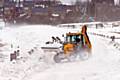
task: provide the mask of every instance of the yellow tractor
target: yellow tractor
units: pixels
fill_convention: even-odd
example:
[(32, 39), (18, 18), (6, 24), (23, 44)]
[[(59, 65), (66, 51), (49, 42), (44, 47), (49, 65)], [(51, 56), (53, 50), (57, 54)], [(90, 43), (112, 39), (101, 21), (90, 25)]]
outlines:
[(47, 50), (56, 52), (58, 54), (53, 55), (55, 56), (53, 57), (55, 62), (58, 63), (64, 60), (70, 60), (70, 62), (72, 58), (72, 60), (76, 58), (76, 56), (81, 55), (83, 55), (78, 57), (82, 58), (91, 54), (91, 49), (92, 47), (86, 31), (87, 31), (87, 27), (85, 25), (84, 27), (83, 25), (82, 30), (81, 32), (73, 33), (70, 32), (65, 34), (67, 35), (63, 38), (65, 38), (63, 42), (61, 44), (63, 45), (60, 47), (42, 47), (42, 49), (47, 49)]

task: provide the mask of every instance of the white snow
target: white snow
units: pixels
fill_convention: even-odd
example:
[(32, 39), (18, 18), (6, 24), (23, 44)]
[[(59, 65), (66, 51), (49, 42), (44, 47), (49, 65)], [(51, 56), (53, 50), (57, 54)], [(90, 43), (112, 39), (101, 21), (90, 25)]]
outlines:
[[(0, 58), (0, 76), (0, 80), (120, 80), (120, 54), (119, 56), (120, 51), (118, 49), (114, 48), (113, 43), (119, 43), (119, 39), (112, 43), (110, 43), (111, 39), (106, 38), (95, 35), (93, 35), (89, 34), (90, 39), (92, 44), (92, 54), (88, 60), (86, 60), (80, 61), (80, 60), (72, 62), (62, 63), (57, 64), (53, 62), (46, 60), (49, 59), (51, 55), (49, 53), (49, 56), (45, 59), (41, 59), (42, 56), (43, 58), (46, 54), (40, 48), (40, 47), (45, 45), (43, 44), (48, 41), (51, 41), (51, 37), (53, 36), (57, 36), (61, 38), (63, 40), (62, 34), (64, 34), (67, 32), (78, 32), (80, 28), (71, 29), (73, 28), (59, 28), (54, 26), (42, 25), (26, 25), (28, 26), (17, 27), (13, 27), (11, 28), (7, 27), (2, 30), (0, 30), (0, 42), (7, 44), (3, 47), (0, 47), (0, 51), (2, 49), (0, 53), (0, 57), (1, 57), (1, 55), (5, 57)], [(119, 38), (119, 34), (111, 32), (119, 32), (120, 28), (120, 27), (116, 27), (114, 28), (105, 28), (97, 29), (89, 28), (88, 31), (90, 33), (97, 33), (111, 36), (113, 35)], [(11, 62), (9, 61), (10, 53), (18, 49), (20, 50), (20, 58), (16, 61)], [(32, 49), (36, 50), (31, 54), (27, 53)]]
[(5, 27), (5, 23), (1, 18), (0, 20), (0, 30), (4, 28)]

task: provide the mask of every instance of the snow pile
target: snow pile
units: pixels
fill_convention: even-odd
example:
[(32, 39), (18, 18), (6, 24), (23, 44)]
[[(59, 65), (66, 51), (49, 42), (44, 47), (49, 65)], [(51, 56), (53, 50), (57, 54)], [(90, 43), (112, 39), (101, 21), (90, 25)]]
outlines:
[(8, 58), (8, 61), (7, 62), (3, 62), (1, 63), (2, 67), (0, 69), (0, 77), (1, 75), (0, 79), (11, 80), (20, 80), (24, 79), (24, 78), (29, 76), (33, 74), (32, 73), (36, 72), (40, 72), (45, 70), (45, 69), (49, 68), (50, 65), (46, 63), (45, 62), (43, 58), (44, 54), (43, 56), (43, 52), (40, 51), (42, 50), (35, 50), (32, 54), (28, 55), (30, 54), (20, 55), (22, 56), (15, 61), (10, 62)]

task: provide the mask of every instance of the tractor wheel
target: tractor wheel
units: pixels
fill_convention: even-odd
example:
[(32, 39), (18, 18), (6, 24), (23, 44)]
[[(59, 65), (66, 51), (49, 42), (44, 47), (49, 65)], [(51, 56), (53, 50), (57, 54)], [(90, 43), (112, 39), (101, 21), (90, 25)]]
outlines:
[(87, 52), (83, 52), (79, 54), (81, 60), (87, 60), (89, 57), (89, 53)]
[(61, 59), (58, 53), (54, 56), (54, 60), (56, 63), (60, 63), (61, 61)]

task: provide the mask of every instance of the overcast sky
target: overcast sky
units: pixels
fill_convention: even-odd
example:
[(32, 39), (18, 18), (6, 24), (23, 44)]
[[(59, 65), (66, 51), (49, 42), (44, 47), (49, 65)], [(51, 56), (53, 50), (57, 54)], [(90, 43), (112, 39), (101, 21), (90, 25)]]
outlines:
[(120, 0), (114, 0), (115, 4), (115, 5), (119, 5), (120, 4)]

